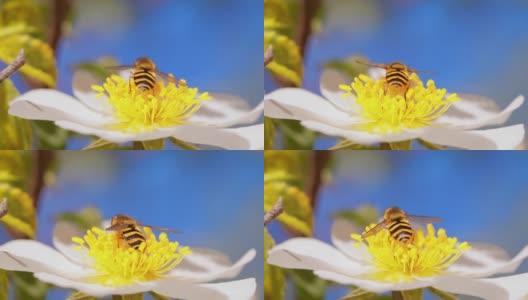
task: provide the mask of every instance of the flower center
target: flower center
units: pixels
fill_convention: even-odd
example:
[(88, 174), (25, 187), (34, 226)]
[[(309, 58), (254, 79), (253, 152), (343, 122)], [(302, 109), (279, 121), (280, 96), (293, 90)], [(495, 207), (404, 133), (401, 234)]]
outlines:
[[(430, 277), (443, 273), (447, 267), (454, 263), (461, 255), (463, 251), (471, 249), (467, 242), (458, 243), (457, 238), (447, 236), (445, 230), (441, 228), (436, 232), (432, 224), (427, 224), (427, 235), (421, 230), (414, 230), (412, 243), (402, 243), (391, 237), (389, 230), (383, 230), (376, 234), (367, 237), (366, 240), (362, 240), (361, 235), (355, 234), (351, 235), (352, 239), (357, 240), (356, 246), (364, 245), (367, 248), (368, 258), (378, 271), (369, 275), (373, 279), (388, 282), (399, 282), (408, 280), (412, 280), (416, 277)], [(375, 226), (373, 225), (366, 230)]]
[(164, 80), (158, 80), (155, 85), (151, 90), (143, 91), (130, 82), (116, 75), (111, 75), (102, 86), (98, 85), (91, 86), (98, 93), (96, 98), (105, 97), (119, 123), (114, 125), (118, 130), (128, 132), (139, 132), (151, 130), (155, 128), (159, 128), (170, 127), (183, 124), (188, 117), (199, 110), (202, 101), (210, 99), (208, 93), (199, 93), (198, 88), (189, 88), (183, 79), (176, 85), (171, 82), (165, 86)]
[(452, 102), (459, 100), (457, 94), (451, 94), (446, 97), (446, 89), (437, 89), (433, 80), (427, 81), (427, 87), (414, 72), (409, 75), (410, 86), (405, 93), (405, 88), (400, 87), (398, 92), (392, 92), (388, 87), (385, 79), (375, 80), (366, 75), (362, 74), (355, 78), (353, 83), (349, 85), (340, 85), (339, 88), (345, 91), (344, 97), (352, 96), (355, 100), (350, 105), (361, 113), (363, 117), (369, 121), (365, 124), (360, 125), (361, 129), (374, 133), (383, 134), (400, 132), (406, 129), (410, 129), (428, 126), (435, 119), (441, 115), (448, 109)]
[(191, 254), (191, 250), (187, 247), (180, 247), (178, 242), (170, 242), (165, 233), (161, 233), (158, 240), (149, 228), (143, 228), (145, 240), (137, 251), (118, 238), (116, 232), (108, 232), (96, 227), (86, 232), (83, 238), (75, 237), (71, 239), (78, 244), (76, 250), (83, 251), (86, 261), (97, 271), (95, 276), (88, 278), (89, 281), (109, 286), (121, 286), (133, 284), (136, 282), (142, 282), (160, 279), (169, 271), (178, 265), (186, 255)]

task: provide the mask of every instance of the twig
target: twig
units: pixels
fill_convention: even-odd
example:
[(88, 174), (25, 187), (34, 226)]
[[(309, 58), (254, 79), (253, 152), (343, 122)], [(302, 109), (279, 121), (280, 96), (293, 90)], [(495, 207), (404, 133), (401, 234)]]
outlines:
[(1, 71), (0, 72), (0, 83), (10, 76), (23, 66), (25, 63), (24, 49), (21, 49), (17, 56), (11, 64), (10, 64)]
[(306, 48), (309, 39), (312, 33), (312, 21), (321, 5), (321, 0), (303, 0), (301, 4), (300, 16), (297, 31), (297, 37), (296, 42), (299, 47), (302, 58), (305, 56)]
[(330, 158), (330, 151), (318, 150), (320, 151), (312, 151), (311, 156), (307, 183), (305, 191), (309, 198), (312, 208), (315, 208), (317, 201), (318, 192), (319, 192), (322, 181), (322, 172), (327, 163)]
[(54, 152), (49, 150), (40, 150), (38, 151), (33, 151), (33, 164), (31, 188), (30, 193), (33, 200), (35, 209), (38, 209), (39, 206), (41, 193), (45, 183), (45, 174), (54, 158)]
[(269, 45), (267, 49), (264, 54), (264, 66), (268, 65), (273, 59), (274, 57), (273, 53), (273, 49), (272, 45)]
[(0, 204), (0, 218), (4, 216), (8, 213), (8, 208), (7, 199), (5, 198), (3, 198), (2, 202)]
[(279, 198), (275, 204), (264, 216), (264, 226), (268, 225), (269, 223), (275, 219), (284, 211), (283, 206), (283, 202), (282, 197), (279, 197)]

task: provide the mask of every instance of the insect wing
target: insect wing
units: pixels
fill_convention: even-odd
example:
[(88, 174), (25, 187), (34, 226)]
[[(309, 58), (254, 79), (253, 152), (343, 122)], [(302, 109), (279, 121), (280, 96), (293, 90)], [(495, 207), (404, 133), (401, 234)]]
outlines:
[(406, 215), (406, 216), (409, 220), (409, 221), (421, 224), (429, 224), (441, 222), (442, 220), (441, 218), (425, 216)]
[(147, 227), (148, 227), (155, 230), (162, 232), (178, 234), (178, 233), (182, 233), (181, 231), (172, 229), (159, 227), (155, 226), (148, 225), (140, 223), (138, 223), (138, 226)]
[(110, 70), (114, 70), (118, 71), (125, 70), (130, 70), (134, 69), (134, 66), (126, 65), (122, 65), (118, 66), (109, 66), (105, 67), (105, 69)]
[(432, 72), (420, 70), (415, 69), (411, 68), (407, 68), (407, 71), (411, 73), (415, 73), (430, 74), (434, 74), (436, 73)]
[(125, 224), (121, 223), (119, 224), (115, 224), (105, 229), (107, 231), (116, 231), (123, 230), (129, 227), (129, 224)]
[(383, 221), (377, 224), (377, 225), (361, 235), (363, 239), (369, 236), (373, 235), (377, 233), (386, 227), (386, 223), (387, 222)]
[(356, 62), (360, 64), (361, 64), (365, 65), (379, 68), (386, 69), (388, 68), (388, 65), (386, 64), (376, 63), (366, 62), (368, 61), (357, 60)]

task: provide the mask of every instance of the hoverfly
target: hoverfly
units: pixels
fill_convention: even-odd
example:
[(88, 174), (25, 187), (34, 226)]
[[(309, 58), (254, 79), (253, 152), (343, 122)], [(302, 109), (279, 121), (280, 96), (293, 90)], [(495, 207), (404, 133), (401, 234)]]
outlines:
[(147, 225), (138, 222), (134, 219), (128, 216), (122, 214), (118, 214), (113, 217), (111, 221), (111, 226), (104, 230), (111, 231), (116, 231), (118, 239), (118, 247), (125, 246), (131, 247), (136, 250), (139, 250), (141, 243), (146, 241), (145, 237), (143, 233), (139, 228), (140, 226), (144, 227), (148, 227), (162, 232), (173, 233), (181, 233), (180, 231), (176, 230)]
[(383, 220), (374, 227), (362, 234), (362, 239), (375, 234), (384, 229), (388, 230), (391, 237), (398, 241), (406, 244), (412, 242), (414, 235), (414, 231), (409, 221), (425, 224), (441, 222), (440, 218), (424, 216), (407, 215), (402, 209), (396, 207), (388, 207), (384, 213)]

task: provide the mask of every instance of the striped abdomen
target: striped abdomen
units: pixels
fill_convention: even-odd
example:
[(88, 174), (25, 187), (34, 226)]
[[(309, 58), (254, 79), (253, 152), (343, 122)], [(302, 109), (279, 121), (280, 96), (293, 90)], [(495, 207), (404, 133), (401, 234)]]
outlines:
[(139, 229), (138, 227), (132, 225), (122, 231), (122, 234), (123, 238), (129, 246), (138, 251), (141, 244), (141, 243), (145, 241), (145, 238), (143, 234)]
[(398, 241), (405, 243), (409, 242), (412, 238), (413, 234), (413, 230), (408, 220), (406, 219), (398, 219), (390, 222), (386, 228), (388, 229), (391, 236), (392, 237)]
[(409, 83), (409, 77), (406, 71), (405, 70), (395, 69), (388, 69), (386, 73), (386, 80), (390, 88), (399, 89), (406, 87)]
[(154, 87), (156, 83), (156, 75), (153, 71), (149, 71), (145, 69), (141, 69), (139, 70), (135, 70), (132, 77), (135, 85), (138, 88), (143, 92), (152, 90)]

